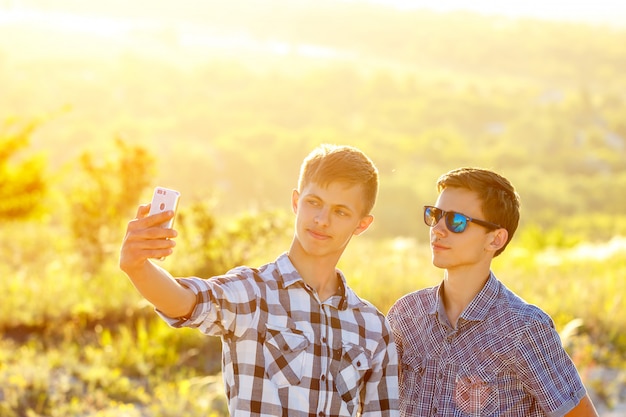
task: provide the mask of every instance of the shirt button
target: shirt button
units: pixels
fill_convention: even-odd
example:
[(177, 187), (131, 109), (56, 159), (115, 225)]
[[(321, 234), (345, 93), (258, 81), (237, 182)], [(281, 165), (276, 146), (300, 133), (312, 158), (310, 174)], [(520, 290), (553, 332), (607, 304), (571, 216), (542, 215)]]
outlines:
[(322, 343), (326, 344), (327, 340), (326, 337), (323, 337), (322, 339)]
[(318, 414), (319, 417), (324, 417), (325, 416), (324, 412), (320, 411)]
[(326, 378), (325, 375), (322, 375), (321, 378), (322, 381), (325, 381)]

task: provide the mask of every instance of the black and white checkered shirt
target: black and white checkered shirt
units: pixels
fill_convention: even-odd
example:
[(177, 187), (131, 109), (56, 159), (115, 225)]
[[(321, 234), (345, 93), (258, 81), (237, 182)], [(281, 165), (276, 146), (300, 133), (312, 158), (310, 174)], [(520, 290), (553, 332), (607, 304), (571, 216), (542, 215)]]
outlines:
[(316, 293), (303, 280), (284, 253), (273, 262), (256, 269), (241, 267), (233, 269), (225, 275), (209, 279), (183, 278), (178, 281), (193, 290), (197, 297), (197, 304), (189, 319), (171, 318), (159, 313), (172, 327), (196, 327), (203, 333), (222, 337), (223, 375), (231, 416), (275, 416), (296, 417), (355, 416), (398, 416), (398, 356), (388, 322), (373, 305), (360, 299), (348, 286), (342, 272), (337, 271), (342, 283), (342, 293), (321, 302)]

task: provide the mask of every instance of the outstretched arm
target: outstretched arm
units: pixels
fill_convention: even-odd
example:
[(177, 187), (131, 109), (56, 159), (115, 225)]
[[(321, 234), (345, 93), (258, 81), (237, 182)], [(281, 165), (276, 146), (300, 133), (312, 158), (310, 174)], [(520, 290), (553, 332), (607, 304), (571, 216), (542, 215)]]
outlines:
[(141, 294), (145, 298), (159, 310), (170, 317), (182, 317), (191, 313), (195, 305), (196, 298), (193, 292), (177, 283), (171, 275), (164, 269), (154, 264), (150, 259), (163, 257), (172, 254), (175, 243), (173, 239), (177, 234), (175, 230), (159, 227), (162, 223), (173, 217), (174, 212), (165, 212), (146, 217), (149, 211), (149, 205), (142, 205), (138, 209), (136, 218), (128, 223), (126, 234), (120, 252), (120, 267), (127, 275), (133, 284)]

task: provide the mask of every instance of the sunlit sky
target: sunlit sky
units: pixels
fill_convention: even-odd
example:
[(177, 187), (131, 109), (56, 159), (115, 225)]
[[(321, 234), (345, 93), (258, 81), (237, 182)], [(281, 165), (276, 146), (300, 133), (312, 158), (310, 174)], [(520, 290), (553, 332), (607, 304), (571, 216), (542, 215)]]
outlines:
[(494, 14), (515, 17), (530, 17), (546, 19), (600, 23), (608, 23), (626, 26), (626, 2), (618, 0), (571, 1), (557, 0), (423, 0), (344, 0), (359, 2), (364, 1), (389, 5), (401, 9), (417, 9), (422, 8), (439, 11), (467, 10), (487, 14)]
[[(79, 0), (66, 0), (55, 2), (44, 0), (0, 0), (0, 28), (24, 28), (33, 33), (57, 33), (86, 34), (130, 44), (138, 37), (129, 36), (135, 28), (159, 24), (160, 17), (170, 17), (169, 12), (175, 10), (176, 16), (183, 17), (200, 8), (213, 10), (210, 5), (219, 6), (221, 0), (196, 0), (185, 2), (178, 0), (160, 0), (154, 3), (149, 0), (135, 0), (128, 2), (117, 0), (90, 3)], [(422, 9), (440, 12), (457, 11), (461, 10), (490, 15), (513, 17), (527, 17), (553, 20), (582, 22), (626, 28), (626, 1), (604, 0), (584, 1), (542, 0), (334, 0), (355, 3), (368, 3), (385, 5), (402, 10)], [(263, 40), (253, 39), (244, 31), (233, 33), (215, 32), (212, 27), (197, 21), (195, 25), (186, 24), (177, 28), (179, 46), (193, 48), (210, 48), (229, 52), (233, 51), (268, 52), (275, 54), (294, 54), (293, 45), (286, 40)], [(336, 52), (318, 45), (297, 45), (297, 55), (331, 58), (336, 57)], [(72, 40), (70, 46), (67, 39), (57, 43), (54, 53), (59, 53), (59, 48), (64, 47), (80, 53), (83, 49), (75, 43), (81, 39)], [(267, 0), (241, 0), (239, 4), (249, 3), (252, 10), (263, 8)], [(22, 48), (18, 51), (21, 56), (40, 53), (41, 48)], [(298, 4), (307, 7), (314, 7), (316, 0), (300, 0)], [(16, 42), (4, 42), (6, 48), (12, 48)], [(146, 18), (145, 10), (150, 10), (151, 20)], [(25, 31), (10, 36), (21, 36), (24, 40)]]
[[(158, 18), (158, 12), (165, 13), (174, 5), (179, 6), (174, 0), (161, 0), (155, 5), (145, 0), (134, 0), (130, 3), (118, 0), (91, 6), (80, 1), (67, 0), (57, 3), (39, 0), (0, 0), (0, 29), (5, 25), (13, 27), (24, 25), (37, 31), (50, 30), (57, 32), (87, 33), (99, 36), (123, 40), (134, 27), (144, 21), (141, 11), (149, 7), (153, 16)], [(369, 3), (385, 5), (402, 10), (423, 9), (440, 12), (457, 11), (461, 10), (490, 15), (513, 17), (527, 17), (551, 20), (582, 22), (626, 28), (626, 1), (604, 0), (584, 1), (542, 0), (335, 0), (354, 3)], [(258, 49), (254, 39), (243, 38), (238, 34), (227, 39), (222, 35), (216, 38), (213, 34), (188, 33), (191, 29), (186, 25), (186, 32), (181, 35), (180, 44), (203, 42), (207, 46), (244, 49)], [(177, 8), (177, 12), (192, 14), (196, 7), (210, 7), (210, 0), (206, 4), (192, 2), (180, 3), (183, 7)], [(327, 50), (304, 51), (306, 55), (329, 55)], [(262, 6), (265, 0), (247, 0), (253, 8)], [(275, 49), (279, 52), (283, 45), (269, 46)], [(315, 4), (315, 0), (308, 0), (311, 8)], [(195, 29), (199, 31), (208, 29), (200, 26)], [(102, 13), (103, 9), (113, 13)], [(219, 1), (213, 0), (214, 4), (219, 5)], [(306, 0), (302, 0), (301, 4), (307, 4)], [(46, 9), (38, 9), (39, 4)]]
[[(495, 15), (503, 15), (511, 17), (531, 17), (544, 19), (587, 22), (604, 24), (606, 23), (626, 27), (626, 2), (619, 0), (596, 0), (592, 1), (556, 0), (342, 0), (348, 2), (365, 2), (383, 4), (400, 9), (427, 9), (435, 11), (450, 11), (463, 10)], [(45, 4), (50, 11), (53, 2), (40, 2), (36, 0), (0, 0), (0, 22), (7, 10), (19, 8), (30, 8), (34, 5)], [(111, 5), (117, 5), (122, 9), (135, 9), (145, 3), (146, 7), (151, 7), (151, 3), (135, 0), (130, 5), (123, 2), (112, 2)], [(264, 0), (250, 0), (250, 3), (262, 4)], [(174, 3), (171, 1), (161, 0), (161, 5)], [(80, 8), (85, 10), (85, 3), (79, 3)], [(183, 1), (181, 10), (185, 9)], [(71, 4), (71, 2), (62, 2), (66, 4)], [(63, 10), (68, 13), (72, 10)]]

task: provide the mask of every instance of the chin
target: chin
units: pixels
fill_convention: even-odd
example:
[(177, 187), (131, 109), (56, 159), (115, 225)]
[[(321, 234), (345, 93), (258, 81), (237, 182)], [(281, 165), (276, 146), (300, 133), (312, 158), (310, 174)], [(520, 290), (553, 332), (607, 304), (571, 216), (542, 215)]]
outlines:
[(432, 259), (432, 263), (435, 267), (443, 269), (447, 267), (448, 265), (448, 264), (440, 259), (433, 257)]

